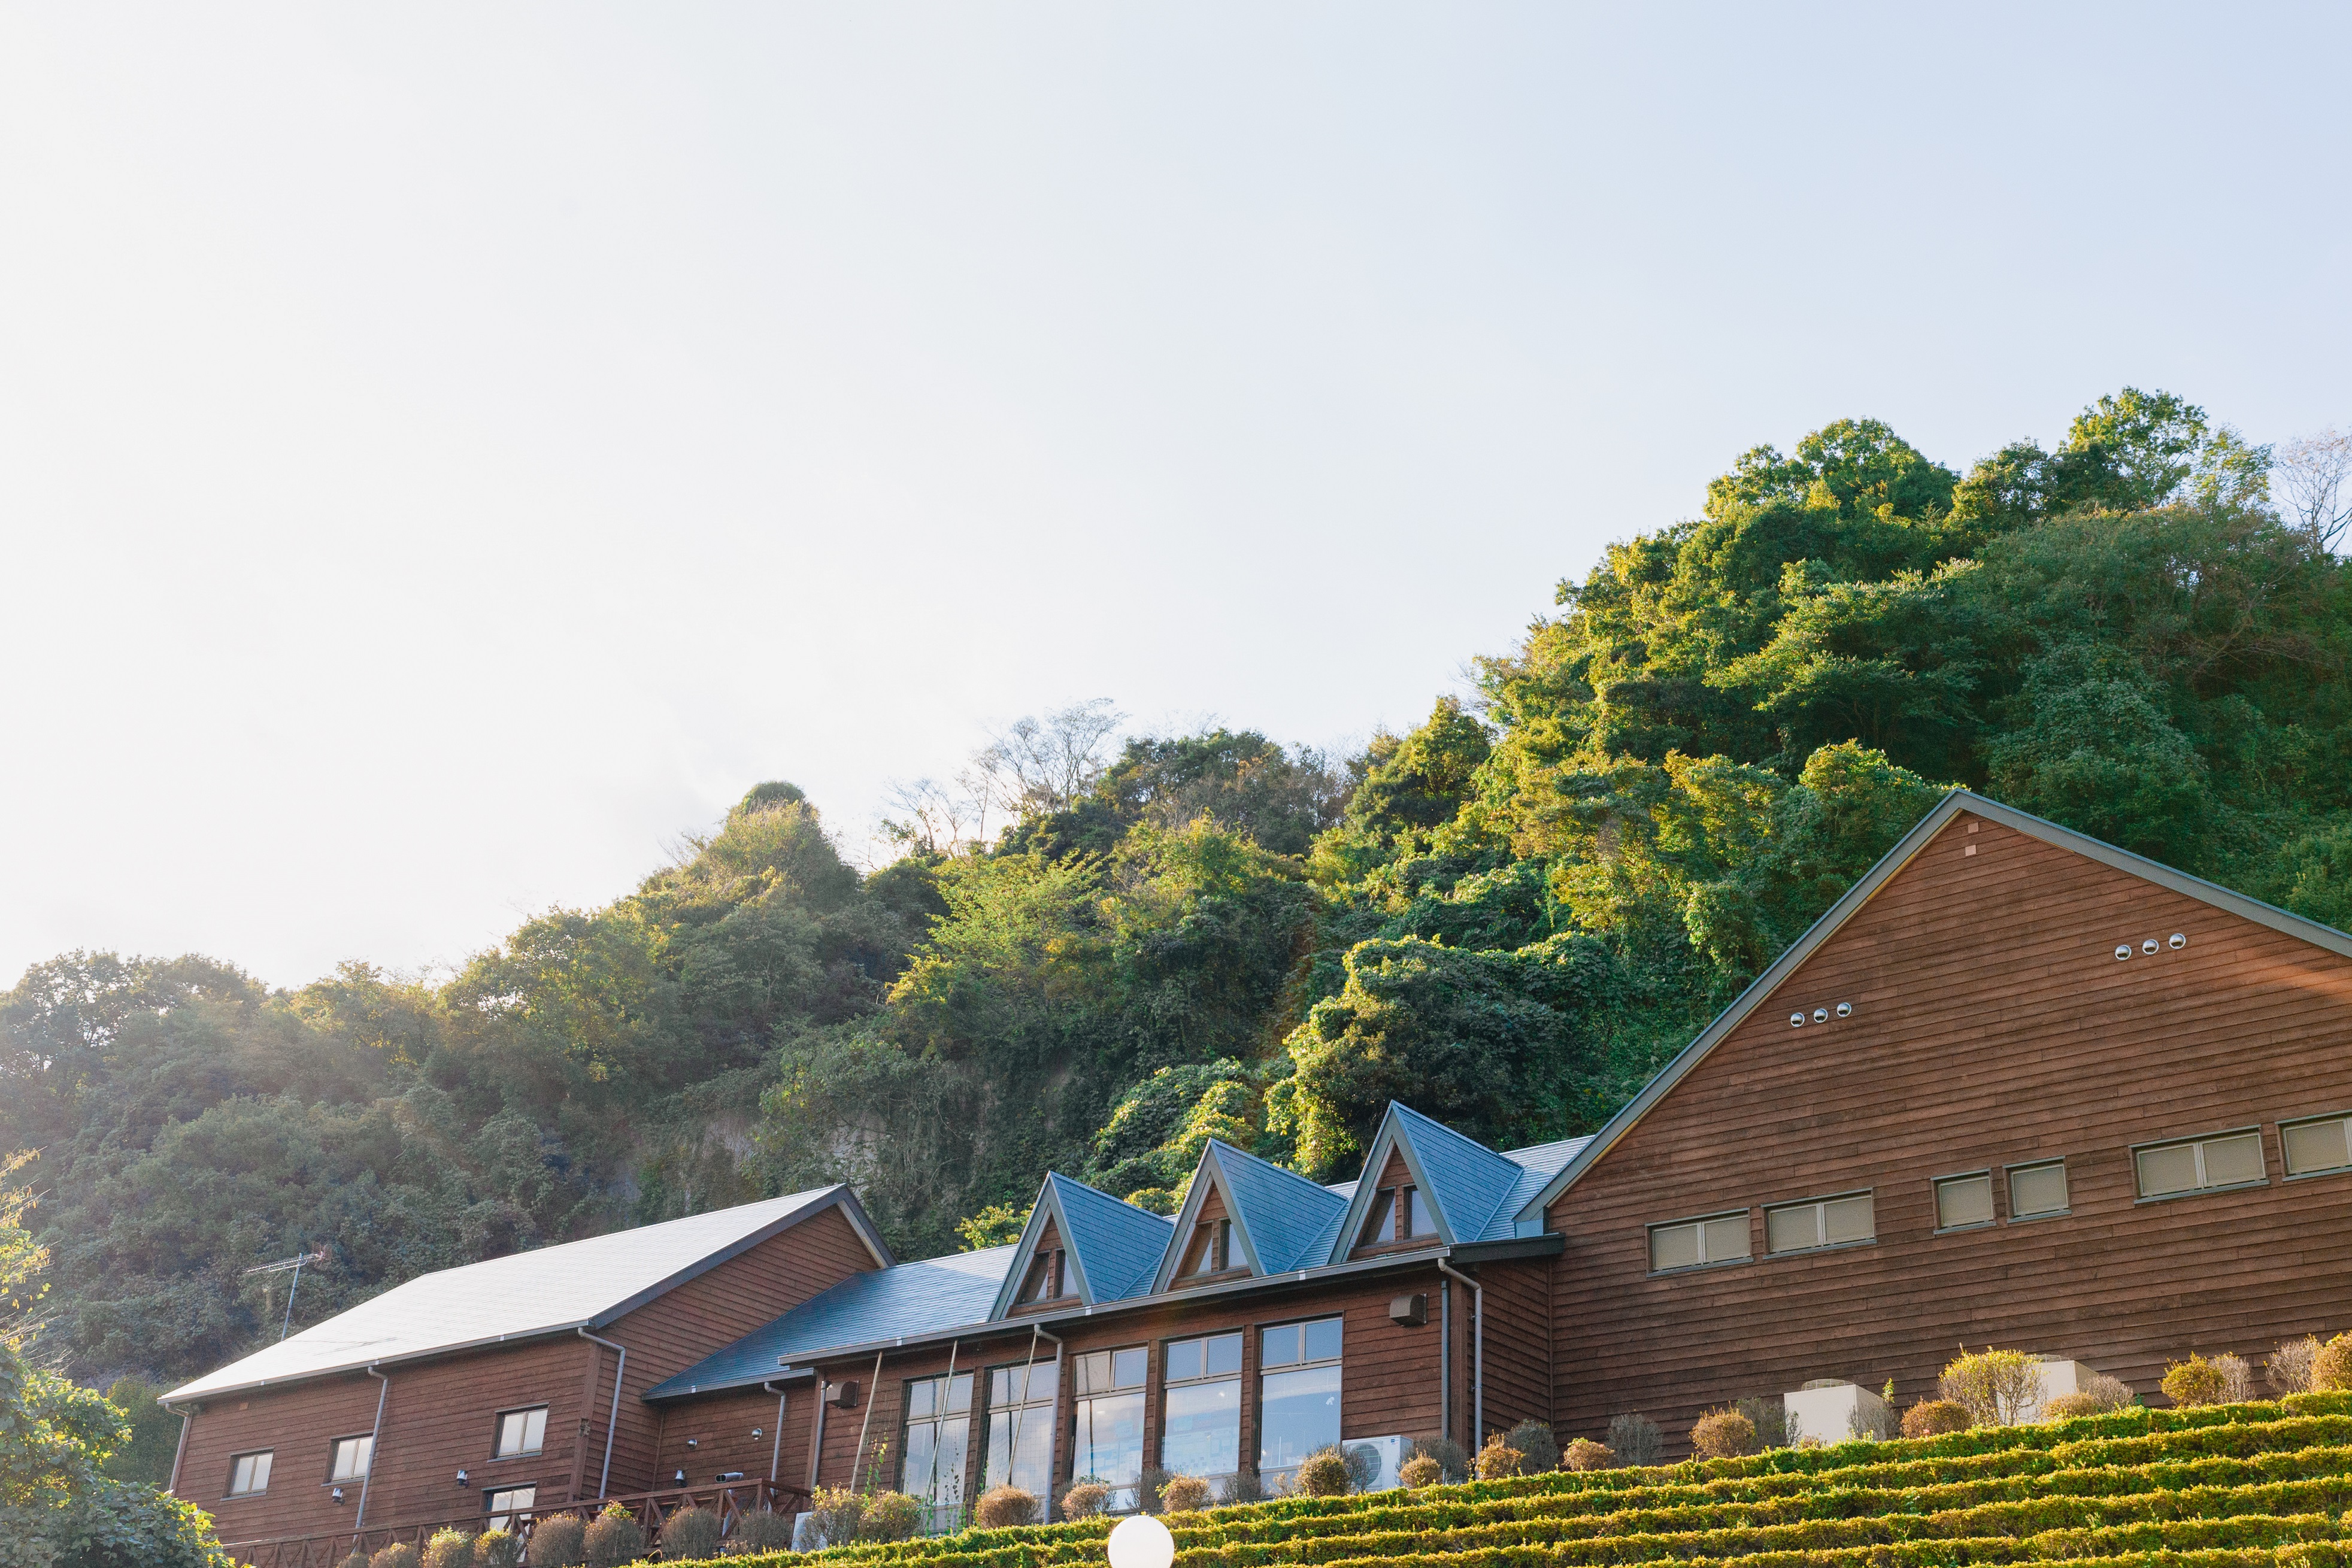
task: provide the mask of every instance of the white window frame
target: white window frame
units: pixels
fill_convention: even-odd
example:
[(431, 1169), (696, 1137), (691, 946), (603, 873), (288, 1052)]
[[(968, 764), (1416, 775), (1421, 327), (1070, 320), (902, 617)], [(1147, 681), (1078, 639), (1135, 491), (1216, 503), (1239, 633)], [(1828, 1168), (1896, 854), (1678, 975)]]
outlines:
[[(1651, 1276), (1676, 1275), (1753, 1261), (1755, 1257), (1752, 1209), (1742, 1209), (1718, 1212), (1650, 1225), (1644, 1228), (1645, 1258)], [(1655, 1263), (1657, 1233), (1691, 1227), (1696, 1231), (1701, 1258), (1696, 1263), (1659, 1268)], [(1735, 1219), (1740, 1221), (1746, 1247), (1739, 1255), (1718, 1260), (1706, 1258), (1706, 1227), (1712, 1223)]]
[[(485, 1491), (485, 1507), (488, 1528), (513, 1531), (516, 1522), (529, 1521), (535, 1517), (537, 1487), (535, 1482), (489, 1489)], [(527, 1494), (520, 1503), (508, 1502), (502, 1510), (499, 1499), (513, 1498), (519, 1494)]]
[[(1876, 1244), (1874, 1187), (1834, 1193), (1819, 1197), (1765, 1206), (1765, 1255), (1768, 1259), (1804, 1256)], [(1872, 1213), (1872, 1234), (1865, 1238), (1842, 1241), (1827, 1240), (1826, 1206), (1855, 1198), (1870, 1199)], [(1774, 1214), (1809, 1208), (1816, 1211), (1816, 1235), (1824, 1239), (1811, 1246), (1773, 1250), (1770, 1239), (1771, 1218)]]
[[(1990, 1167), (1953, 1173), (1931, 1178), (1931, 1196), (1935, 1206), (1935, 1235), (1953, 1234), (1986, 1228), (1998, 1224), (2000, 1215)], [(1990, 1211), (1985, 1219), (1948, 1225), (1943, 1220), (1941, 1196), (1946, 1185), (1981, 1179), (1986, 1185), (1987, 1204)]]
[[(373, 1434), (359, 1434), (334, 1438), (331, 1442), (329, 1485), (337, 1485), (344, 1482), (366, 1479), (372, 1464)], [(366, 1457), (361, 1459), (355, 1469), (346, 1472), (341, 1469), (341, 1460), (345, 1445), (358, 1445)]]
[[(2129, 1146), (2134, 1170), (2136, 1204), (2168, 1202), (2221, 1192), (2247, 1190), (2271, 1185), (2266, 1145), (2259, 1124), (2187, 1137), (2154, 1140)], [(2252, 1135), (2262, 1156), (2263, 1176), (2256, 1180), (2214, 1185), (2206, 1180), (2205, 1146), (2209, 1144)], [(2179, 1147), (2192, 1147), (2199, 1185), (2189, 1188), (2153, 1195), (2141, 1191), (2140, 1158), (2145, 1154)]]
[(2286, 1180), (2298, 1180), (2352, 1173), (2352, 1162), (2301, 1172), (2292, 1169), (2287, 1135), (2291, 1130), (2333, 1123), (2345, 1124), (2347, 1150), (2352, 1150), (2352, 1113), (2338, 1113), (2302, 1117), (2278, 1123), (2282, 1158), (2282, 1167)]
[[(2005, 1217), (2006, 1223), (2028, 1223), (2067, 1217), (2072, 1211), (2072, 1180), (2065, 1158), (2062, 1157), (2021, 1162), (2003, 1167), (2008, 1211)], [(2061, 1208), (2021, 1213), (2017, 1209), (2015, 1199), (2015, 1179), (2018, 1175), (2052, 1168), (2060, 1170), (2067, 1188), (2067, 1203)]]
[[(543, 1453), (548, 1405), (541, 1404), (501, 1410), (498, 1414), (493, 1443), (493, 1459), (497, 1460), (536, 1456)], [(521, 1439), (526, 1446), (509, 1450), (503, 1448), (508, 1420), (514, 1417), (522, 1417)], [(530, 1446), (530, 1418), (535, 1412), (540, 1417), (540, 1442), (535, 1446)]]
[[(274, 1449), (242, 1451), (231, 1456), (231, 1474), (226, 1496), (234, 1500), (267, 1495), (274, 1469)], [(258, 1485), (237, 1490), (237, 1479), (240, 1467), (253, 1460), (266, 1461), (258, 1467), (260, 1473)]]

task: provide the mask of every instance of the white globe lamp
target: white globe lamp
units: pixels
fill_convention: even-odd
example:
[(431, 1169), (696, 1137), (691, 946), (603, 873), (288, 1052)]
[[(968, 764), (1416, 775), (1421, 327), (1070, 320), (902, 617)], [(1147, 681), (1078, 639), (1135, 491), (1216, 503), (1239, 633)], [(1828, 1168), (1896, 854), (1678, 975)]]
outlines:
[(1171, 1533), (1159, 1519), (1144, 1513), (1124, 1519), (1111, 1532), (1108, 1545), (1110, 1568), (1171, 1568), (1176, 1547)]

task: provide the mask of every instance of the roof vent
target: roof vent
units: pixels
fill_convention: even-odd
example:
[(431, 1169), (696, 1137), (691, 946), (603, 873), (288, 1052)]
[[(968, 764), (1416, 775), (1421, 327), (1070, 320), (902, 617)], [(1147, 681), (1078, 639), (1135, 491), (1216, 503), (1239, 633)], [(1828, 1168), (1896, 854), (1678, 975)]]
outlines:
[(1813, 1022), (1819, 1023), (1827, 1022), (1829, 1016), (1828, 1009), (1824, 1008), (1817, 1008), (1812, 1014)]
[(1842, 1019), (1850, 1017), (1853, 1009), (1851, 1002), (1840, 1002), (1836, 1007), (1835, 1010), (1836, 1016)]
[(2170, 947), (2177, 950), (2186, 946), (2188, 939), (2184, 933), (2173, 933), (2168, 940)]
[(2115, 957), (2119, 961), (2127, 960), (2131, 955), (2131, 946), (2127, 944), (2117, 945), (2115, 950)]
[(2143, 941), (2142, 947), (2143, 954), (2153, 955), (2158, 951), (2158, 944), (2156, 938), (2151, 937)]
[(1801, 1011), (1790, 1014), (1789, 1021), (1792, 1027), (1801, 1027), (1805, 1020), (1803, 1013)]

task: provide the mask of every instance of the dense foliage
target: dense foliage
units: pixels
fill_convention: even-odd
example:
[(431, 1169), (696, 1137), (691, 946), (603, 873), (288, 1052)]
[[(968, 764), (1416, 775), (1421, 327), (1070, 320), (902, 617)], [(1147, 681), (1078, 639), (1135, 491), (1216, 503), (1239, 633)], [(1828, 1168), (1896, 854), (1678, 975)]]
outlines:
[(224, 962), (71, 954), (35, 967), (0, 1002), (0, 1147), (40, 1151), (12, 1184), (42, 1194), (33, 1222), (52, 1253), (38, 1353), (89, 1376), (178, 1377), (265, 1342), (287, 1318), (287, 1274), (241, 1277), (249, 1265), (317, 1248), (290, 1317), (299, 1326), (420, 1270), (836, 1179), (853, 1179), (905, 1256), (1006, 1239), (1050, 1166), (1165, 1210), (1211, 1136), (1327, 1177), (1344, 1175), (1391, 1096), (1504, 1145), (1595, 1126), (1956, 782), (2329, 921), (2352, 921), (2352, 579), (2323, 528), (2273, 509), (2266, 454), (2174, 397), (2127, 391), (2093, 405), (2052, 449), (2019, 442), (1960, 474), (1864, 420), (1747, 454), (1709, 486), (1699, 516), (1616, 544), (1511, 651), (1479, 664), (1476, 691), (1340, 762), (1228, 728), (1110, 743), (1117, 716), (1093, 703), (1016, 726), (974, 760), (967, 789), (909, 787), (897, 862), (861, 875), (793, 786), (761, 785), (674, 863), (603, 909), (549, 911), (437, 985), (354, 965), (302, 989), (273, 992)]

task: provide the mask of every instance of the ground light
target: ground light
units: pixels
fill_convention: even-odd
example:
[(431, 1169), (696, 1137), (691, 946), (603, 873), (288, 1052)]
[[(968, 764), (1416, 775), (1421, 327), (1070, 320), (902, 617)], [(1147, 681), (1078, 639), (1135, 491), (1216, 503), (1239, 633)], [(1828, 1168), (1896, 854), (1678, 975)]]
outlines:
[(1139, 1514), (1122, 1521), (1111, 1532), (1108, 1542), (1108, 1553), (1111, 1568), (1171, 1568), (1175, 1550), (1172, 1536), (1161, 1521), (1150, 1515)]

